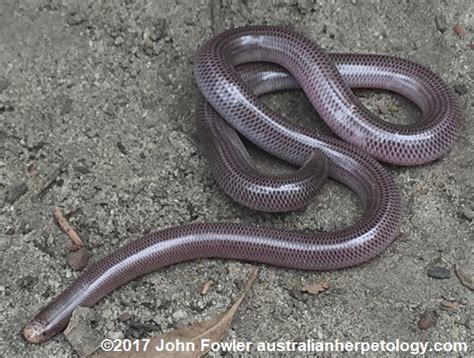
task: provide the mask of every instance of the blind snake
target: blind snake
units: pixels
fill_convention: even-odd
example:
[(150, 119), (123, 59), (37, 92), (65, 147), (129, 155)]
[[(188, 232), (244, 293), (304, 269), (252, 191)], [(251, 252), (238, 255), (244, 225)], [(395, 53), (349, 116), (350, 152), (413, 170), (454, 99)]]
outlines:
[[(194, 65), (196, 82), (203, 96), (198, 107), (198, 132), (209, 162), (218, 182), (229, 195), (240, 203), (259, 210), (276, 211), (292, 210), (306, 206), (327, 176), (346, 185), (359, 195), (365, 211), (360, 220), (348, 228), (327, 232), (307, 232), (229, 223), (195, 223), (163, 229), (146, 235), (143, 239), (131, 242), (89, 267), (67, 288), (39, 312), (24, 328), (23, 335), (31, 343), (41, 343), (65, 329), (75, 306), (91, 306), (116, 288), (137, 277), (162, 267), (197, 258), (217, 258), (236, 259), (307, 270), (329, 270), (357, 265), (379, 254), (396, 238), (401, 220), (401, 199), (393, 178), (378, 161), (405, 166), (417, 165), (433, 161), (447, 152), (456, 140), (459, 112), (452, 90), (438, 76), (424, 66), (393, 56), (326, 53), (303, 34), (285, 27), (269, 26), (252, 26), (227, 31), (206, 42), (197, 52)], [(319, 115), (340, 139), (329, 137), (287, 121), (261, 102), (257, 96), (273, 91), (301, 87)], [(405, 125), (383, 122), (364, 107), (352, 92), (350, 88), (375, 88), (396, 92), (408, 98), (420, 108), (422, 115), (415, 123)], [(236, 131), (269, 153), (301, 168), (293, 173), (282, 176), (263, 174), (254, 167)]]

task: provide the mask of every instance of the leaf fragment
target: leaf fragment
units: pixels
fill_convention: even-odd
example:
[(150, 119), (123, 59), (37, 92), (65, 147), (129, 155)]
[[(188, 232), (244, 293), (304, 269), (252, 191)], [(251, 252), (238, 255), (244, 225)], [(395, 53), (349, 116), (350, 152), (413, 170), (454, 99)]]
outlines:
[[(236, 313), (258, 276), (259, 269), (257, 268), (252, 272), (239, 297), (231, 307), (225, 312), (213, 319), (196, 323), (189, 325), (180, 327), (173, 331), (151, 338), (146, 350), (142, 350), (126, 352), (107, 352), (96, 355), (95, 357), (102, 358), (116, 357), (123, 358), (158, 358), (162, 357), (171, 358), (191, 358), (202, 357), (208, 352), (210, 348), (203, 348), (201, 343), (204, 339), (208, 343), (204, 347), (208, 347), (215, 342), (220, 342), (227, 332)], [(193, 348), (186, 351), (156, 351), (155, 347), (165, 345), (168, 341), (173, 343), (180, 342), (185, 344), (187, 348), (195, 347)]]
[(325, 291), (330, 288), (330, 283), (328, 282), (320, 282), (318, 283), (314, 283), (306, 284), (302, 289), (302, 291), (313, 295), (316, 295)]

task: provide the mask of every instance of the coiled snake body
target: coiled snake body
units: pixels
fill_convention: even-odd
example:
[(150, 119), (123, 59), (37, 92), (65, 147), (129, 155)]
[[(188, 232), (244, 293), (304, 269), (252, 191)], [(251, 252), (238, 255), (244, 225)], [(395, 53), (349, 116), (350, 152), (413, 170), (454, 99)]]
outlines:
[[(317, 190), (326, 175), (348, 186), (359, 195), (365, 210), (363, 217), (350, 227), (330, 232), (303, 232), (240, 224), (214, 223), (196, 223), (164, 229), (147, 235), (142, 239), (127, 244), (88, 268), (74, 283), (51, 302), (26, 325), (23, 332), (26, 339), (33, 343), (45, 341), (65, 328), (75, 306), (91, 306), (114, 289), (137, 277), (161, 267), (196, 258), (221, 258), (238, 259), (307, 270), (331, 270), (356, 265), (377, 255), (396, 238), (401, 218), (400, 196), (392, 177), (377, 161), (407, 166), (425, 163), (439, 158), (453, 145), (457, 132), (458, 109), (452, 91), (439, 77), (425, 67), (406, 60), (383, 55), (327, 54), (302, 34), (283, 27), (255, 26), (227, 31), (213, 38), (200, 48), (195, 59), (195, 75), (198, 86), (204, 96), (199, 105), (198, 131), (217, 180), (228, 194), (239, 202), (259, 210), (282, 211), (303, 207)], [(257, 96), (272, 91), (299, 87), (303, 90), (323, 120), (343, 141), (325, 136), (287, 121), (262, 103)], [(404, 125), (381, 122), (358, 101), (349, 88), (388, 89), (409, 98), (421, 109), (422, 115), (416, 124)], [(290, 175), (276, 176), (262, 174), (249, 162), (249, 156), (235, 130), (266, 151), (302, 168)]]

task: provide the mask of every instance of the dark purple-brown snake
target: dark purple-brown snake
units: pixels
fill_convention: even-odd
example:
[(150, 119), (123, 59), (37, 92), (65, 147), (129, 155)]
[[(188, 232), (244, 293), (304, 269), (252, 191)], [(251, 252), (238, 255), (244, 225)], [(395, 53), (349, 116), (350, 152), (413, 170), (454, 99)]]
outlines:
[[(288, 28), (271, 26), (256, 26), (229, 30), (211, 39), (200, 48), (195, 58), (194, 71), (197, 84), (204, 98), (199, 103), (198, 130), (202, 144), (217, 181), (232, 198), (252, 208), (276, 212), (306, 207), (326, 176), (346, 185), (358, 194), (363, 204), (364, 214), (360, 220), (348, 228), (329, 232), (306, 232), (228, 223), (194, 223), (168, 228), (148, 234), (140, 240), (130, 242), (86, 269), (75, 281), (37, 314), (23, 329), (24, 338), (33, 343), (41, 343), (64, 330), (76, 306), (90, 307), (113, 290), (135, 278), (162, 267), (197, 258), (218, 258), (235, 259), (306, 270), (329, 270), (357, 265), (377, 255), (397, 237), (401, 218), (401, 199), (393, 178), (378, 161), (406, 166), (418, 165), (435, 160), (447, 152), (455, 141), (458, 127), (459, 111), (452, 91), (443, 80), (424, 66), (392, 56), (326, 53), (304, 35)], [(329, 137), (287, 121), (260, 101), (258, 96), (271, 91), (302, 88), (319, 115), (341, 140)], [(421, 116), (416, 123), (405, 125), (383, 122), (366, 109), (352, 93), (351, 88), (375, 88), (399, 93), (414, 102), (421, 110)], [(253, 164), (237, 132), (264, 150), (300, 168), (292, 174), (278, 176), (260, 173)]]

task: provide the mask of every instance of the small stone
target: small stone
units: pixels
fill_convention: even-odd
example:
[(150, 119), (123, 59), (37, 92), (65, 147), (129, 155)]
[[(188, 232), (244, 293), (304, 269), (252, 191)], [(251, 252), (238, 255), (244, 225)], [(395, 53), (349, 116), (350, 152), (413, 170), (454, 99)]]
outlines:
[(114, 331), (116, 332), (111, 332), (108, 334), (108, 338), (114, 340), (119, 339), (123, 339), (124, 337), (124, 336), (123, 332), (119, 331)]
[(435, 16), (435, 23), (438, 30), (442, 33), (446, 32), (446, 31), (448, 28), (447, 20), (445, 15), (443, 14), (439, 14)]
[(118, 317), (118, 319), (122, 322), (124, 322), (132, 318), (132, 316), (128, 313), (125, 312), (125, 313), (120, 314)]
[(78, 307), (73, 311), (71, 319), (64, 333), (64, 335), (80, 356), (88, 356), (93, 353), (99, 348), (102, 335), (98, 331), (92, 327), (92, 322), (95, 321), (94, 312), (92, 309), (83, 307)]
[(471, 222), (474, 220), (474, 208), (468, 207), (470, 206), (464, 206), (464, 205), (460, 207), (457, 213), (457, 216), (461, 219)]
[(174, 312), (173, 315), (172, 315), (175, 320), (179, 320), (187, 317), (187, 315), (185, 311), (183, 310), (178, 310)]
[(25, 182), (18, 182), (12, 185), (11, 185), (7, 191), (7, 193), (6, 202), (12, 204), (27, 192), (28, 188)]
[(388, 111), (388, 106), (385, 104), (379, 104), (378, 107), (379, 113), (384, 114), (386, 114)]
[(472, 318), (469, 316), (467, 316), (465, 321), (464, 324), (466, 328), (471, 329), (472, 329), (473, 325), (472, 322)]
[(84, 22), (85, 20), (86, 19), (79, 14), (80, 13), (74, 12), (70, 12), (66, 17), (66, 23), (71, 26), (76, 26)]
[(429, 277), (436, 279), (449, 279), (451, 276), (451, 272), (447, 268), (440, 266), (436, 266), (436, 265), (429, 268), (427, 273)]
[(114, 41), (114, 44), (117, 46), (121, 46), (124, 42), (124, 38), (121, 36), (117, 36)]
[(107, 103), (104, 107), (103, 112), (110, 116), (112, 116), (114, 113), (114, 109), (112, 105), (108, 104)]
[(468, 93), (469, 91), (466, 85), (464, 84), (457, 84), (453, 86), (454, 91), (458, 94), (460, 95), (464, 95)]
[(200, 313), (204, 311), (207, 306), (206, 302), (205, 302), (201, 300), (194, 300), (189, 303), (189, 305), (190, 309), (196, 312), (198, 312)]
[(437, 317), (437, 313), (434, 311), (425, 311), (425, 312), (421, 314), (417, 324), (419, 329), (422, 330), (426, 330), (430, 328), (436, 324)]
[(9, 227), (5, 232), (6, 235), (12, 235), (16, 232), (15, 231), (14, 227)]
[(153, 42), (149, 39), (147, 38), (144, 42), (143, 46), (146, 53), (150, 55), (152, 55), (153, 54), (154, 46)]
[(89, 254), (87, 250), (84, 246), (83, 246), (78, 249), (73, 251), (70, 251), (68, 255), (68, 264), (72, 269), (77, 271), (81, 270), (87, 265), (89, 257)]
[(75, 165), (77, 166), (73, 166), (74, 171), (75, 171), (81, 174), (89, 174), (91, 171), (88, 167), (79, 165)]
[(0, 76), (0, 93), (2, 93), (9, 85), (9, 81), (5, 78)]

